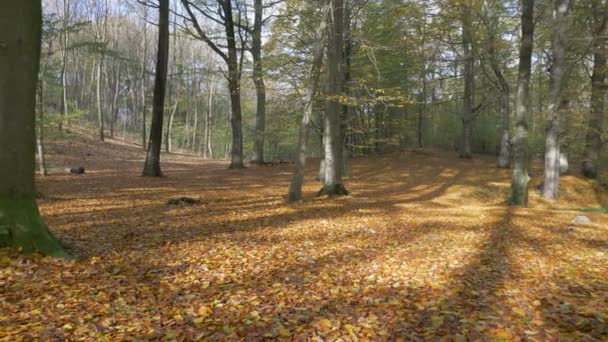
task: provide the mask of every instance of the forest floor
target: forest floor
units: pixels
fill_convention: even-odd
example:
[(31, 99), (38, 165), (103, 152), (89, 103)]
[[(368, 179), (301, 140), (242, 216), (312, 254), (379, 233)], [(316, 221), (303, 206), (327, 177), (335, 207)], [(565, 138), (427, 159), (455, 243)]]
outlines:
[[(317, 163), (310, 162), (303, 203), (286, 204), (284, 199), (293, 166), (252, 166), (244, 170), (227, 170), (228, 163), (175, 154), (163, 156), (164, 179), (140, 178), (143, 151), (133, 146), (94, 142), (77, 136), (63, 143), (49, 146), (49, 165), (56, 168), (84, 166), (88, 173), (78, 176), (57, 172), (36, 181), (44, 197), (39, 202), (42, 215), (55, 234), (66, 242), (78, 261), (57, 260), (0, 251), (0, 339), (11, 341), (35, 339), (50, 340), (188, 340), (407, 341), (413, 340), (486, 341), (608, 340), (608, 215), (600, 211), (597, 197), (590, 183), (575, 175), (562, 177), (562, 198), (556, 202), (544, 201), (532, 190), (528, 209), (507, 206), (510, 172), (496, 168), (490, 156), (461, 161), (452, 153), (431, 150), (401, 152), (354, 160), (345, 182), (352, 196), (334, 199), (313, 197), (320, 186), (314, 179)], [(184, 196), (200, 199), (201, 204), (192, 206), (167, 206), (167, 200)], [(572, 224), (576, 215), (587, 215), (593, 223)], [(539, 170), (535, 170), (531, 188), (539, 183)]]

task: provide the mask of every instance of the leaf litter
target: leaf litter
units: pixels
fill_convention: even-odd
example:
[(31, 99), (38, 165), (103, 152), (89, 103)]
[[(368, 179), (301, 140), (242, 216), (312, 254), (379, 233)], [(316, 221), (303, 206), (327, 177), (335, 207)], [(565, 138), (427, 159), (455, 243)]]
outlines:
[[(570, 174), (562, 178), (562, 198), (557, 202), (544, 201), (531, 190), (529, 208), (511, 208), (505, 202), (509, 192), (510, 171), (495, 169), (493, 159), (482, 157), (468, 162), (436, 150), (424, 155), (407, 151), (353, 160), (346, 184), (353, 196), (333, 199), (313, 197), (320, 185), (314, 181), (316, 162), (309, 163), (304, 202), (286, 205), (283, 197), (292, 171), (289, 164), (271, 168), (253, 166), (240, 171), (226, 170), (227, 163), (174, 154), (163, 157), (163, 170), (169, 177), (155, 180), (139, 177), (142, 151), (129, 146), (94, 143), (73, 144), (68, 154), (49, 158), (57, 163), (71, 164), (70, 158), (80, 161), (90, 173), (77, 177), (58, 173), (38, 180), (41, 213), (55, 234), (67, 242), (78, 261), (55, 260), (0, 250), (0, 339), (9, 341), (30, 340), (148, 340), (181, 341), (200, 340), (389, 341), (433, 340), (448, 341), (492, 341), (608, 340), (608, 218), (600, 212), (585, 213), (593, 222), (571, 226), (572, 213), (559, 208), (599, 207), (590, 183)], [(196, 206), (165, 206), (168, 200), (186, 197), (201, 200)], [(534, 176), (530, 187), (541, 181)]]

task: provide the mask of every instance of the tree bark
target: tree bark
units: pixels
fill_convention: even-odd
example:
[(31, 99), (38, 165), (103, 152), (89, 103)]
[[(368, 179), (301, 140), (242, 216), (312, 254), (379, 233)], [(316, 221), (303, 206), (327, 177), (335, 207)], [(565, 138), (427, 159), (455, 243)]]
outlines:
[(68, 106), (67, 87), (67, 75), (66, 75), (68, 55), (67, 53), (69, 38), (69, 0), (63, 0), (63, 9), (62, 32), (62, 50), (61, 57), (62, 61), (61, 70), (62, 94), (62, 117), (59, 121), (59, 130), (63, 130), (63, 125), (69, 125), (69, 119), (68, 114), (69, 110)]
[(240, 169), (244, 168), (243, 159), (243, 144), (242, 129), (241, 106), (241, 97), (240, 80), (241, 74), (238, 61), (235, 33), (235, 26), (233, 20), (232, 1), (223, 1), (222, 5), (224, 9), (225, 19), (225, 31), (227, 40), (228, 54), (228, 84), (230, 93), (231, 107), (231, 122), (232, 136), (231, 159), (230, 169)]
[(0, 180), (0, 247), (10, 247), (19, 248), (28, 253), (37, 251), (50, 256), (69, 258), (70, 256), (59, 241), (50, 232), (40, 216), (35, 199), (35, 185), (34, 180), (36, 139), (35, 124), (35, 106), (41, 44), (42, 12), (40, 1), (32, 0), (0, 1), (0, 76), (0, 141)]
[(591, 105), (589, 119), (586, 132), (584, 158), (582, 165), (582, 173), (588, 178), (597, 178), (598, 174), (598, 158), (603, 146), (602, 135), (605, 124), (605, 105), (606, 87), (605, 83), (607, 63), (606, 54), (608, 12), (608, 7), (605, 2), (597, 1), (593, 1), (592, 7), (594, 28), (593, 26), (593, 70), (591, 80), (591, 97), (590, 101)]
[(153, 113), (150, 132), (149, 145), (147, 150), (146, 159), (142, 176), (161, 177), (162, 173), (160, 165), (160, 154), (162, 146), (162, 137), (164, 110), (166, 89), (168, 63), (169, 45), (169, 0), (159, 0), (159, 22), (158, 45), (156, 70), (153, 100)]
[(565, 63), (565, 51), (567, 23), (567, 18), (570, 6), (570, 0), (554, 0), (553, 19), (553, 29), (554, 29), (552, 42), (553, 58), (553, 63), (551, 67), (550, 98), (550, 103), (547, 115), (545, 135), (545, 156), (544, 185), (542, 191), (543, 197), (550, 199), (557, 199), (559, 196), (559, 181), (560, 171), (559, 167), (560, 153), (560, 130), (562, 115), (560, 109)]
[(98, 119), (98, 132), (100, 141), (105, 141), (105, 136), (104, 132), (105, 128), (105, 122), (103, 112), (102, 104), (101, 85), (102, 72), (103, 68), (104, 54), (103, 51), (100, 56), (99, 63), (97, 64), (96, 87), (96, 99)]
[[(228, 68), (228, 85), (230, 94), (231, 108), (231, 124), (232, 140), (230, 153), (231, 157), (230, 169), (239, 169), (244, 168), (243, 159), (243, 147), (240, 80), (241, 82), (241, 63), (239, 63), (239, 57), (236, 43), (235, 26), (233, 12), (232, 1), (217, 0), (220, 10), (219, 17), (223, 24), (226, 38), (226, 46), (227, 54), (221, 49), (224, 49), (213, 42), (202, 29), (192, 9), (194, 7), (189, 0), (181, 0), (189, 19), (197, 33), (199, 39), (203, 41), (224, 60)], [(241, 53), (240, 62), (243, 62)]]
[(262, 53), (262, 35), (263, 13), (263, 0), (255, 0), (254, 3), (254, 25), (252, 33), (252, 41), (251, 52), (253, 60), (253, 79), (256, 90), (256, 123), (254, 147), (252, 163), (264, 164), (265, 123), (266, 109), (266, 92), (263, 74)]
[(468, 159), (472, 158), (472, 133), (473, 123), (474, 83), (474, 58), (472, 48), (473, 41), (472, 38), (472, 17), (470, 5), (465, 3), (462, 8), (462, 34), (463, 52), (464, 74), (464, 87), (463, 106), (461, 115), (462, 129), (462, 139), (460, 157)]
[(203, 154), (205, 159), (209, 158), (213, 158), (213, 153), (211, 143), (211, 118), (214, 100), (215, 84), (215, 76), (212, 76), (209, 87), (209, 92), (207, 102), (207, 109), (205, 119), (204, 149)]
[(147, 25), (148, 11), (147, 6), (144, 6), (144, 17), (143, 40), (143, 46), (142, 69), (141, 94), (142, 116), (142, 148), (146, 149), (146, 140), (147, 136), (146, 121), (147, 116), (146, 93), (146, 87), (147, 69), (146, 65), (147, 59)]
[(114, 130), (115, 122), (117, 117), (118, 109), (118, 100), (120, 87), (121, 69), (121, 65), (119, 62), (118, 64), (115, 76), (114, 85), (114, 89), (111, 108), (110, 115), (110, 137), (114, 139)]
[(529, 92), (529, 87), (531, 72), (531, 58), (533, 50), (534, 26), (534, 0), (522, 0), (521, 17), (522, 32), (519, 55), (519, 68), (518, 72), (515, 114), (515, 131), (513, 139), (513, 164), (512, 169), (511, 204), (519, 206), (525, 206), (528, 202), (528, 184), (529, 180), (528, 169), (528, 123), (527, 119), (529, 112), (530, 99)]
[(342, 182), (342, 167), (343, 149), (341, 115), (340, 105), (338, 97), (342, 95), (343, 87), (342, 63), (343, 47), (343, 27), (344, 23), (343, 16), (343, 0), (330, 0), (330, 17), (328, 37), (327, 60), (327, 72), (326, 111), (324, 119), (324, 134), (323, 138), (325, 149), (325, 176), (323, 188), (319, 191), (318, 195), (341, 196), (349, 194)]
[(297, 156), (295, 160), (295, 165), (289, 188), (287, 197), (290, 202), (298, 201), (302, 199), (302, 188), (307, 157), (307, 150), (310, 127), (313, 111), (314, 97), (316, 93), (322, 65), (327, 33), (327, 15), (329, 7), (327, 5), (318, 30), (317, 38), (313, 50), (313, 59), (308, 79), (308, 85), (304, 101), (304, 111), (299, 131), (297, 146)]

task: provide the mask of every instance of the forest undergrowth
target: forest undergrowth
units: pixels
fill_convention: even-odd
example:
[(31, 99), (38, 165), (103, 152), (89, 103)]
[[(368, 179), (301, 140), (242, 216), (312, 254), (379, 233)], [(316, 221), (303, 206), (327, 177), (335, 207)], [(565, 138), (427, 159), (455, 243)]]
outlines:
[[(560, 201), (545, 201), (532, 189), (528, 209), (507, 206), (511, 172), (497, 169), (491, 156), (462, 161), (453, 153), (434, 150), (398, 152), (353, 160), (345, 183), (352, 195), (344, 198), (314, 198), (321, 185), (313, 180), (319, 162), (309, 162), (304, 202), (287, 205), (284, 198), (293, 166), (251, 166), (244, 170), (227, 170), (228, 163), (175, 154), (163, 156), (164, 179), (140, 178), (144, 152), (134, 146), (95, 142), (77, 137), (48, 147), (51, 176), (37, 179), (42, 214), (52, 231), (67, 244), (78, 260), (68, 261), (0, 251), (0, 339), (8, 341), (31, 340), (197, 340), (397, 341), (440, 339), (444, 341), (579, 340), (608, 340), (608, 215), (602, 212), (591, 183), (575, 175), (563, 175)], [(187, 196), (201, 201), (192, 205), (167, 205), (168, 200)], [(62, 174), (64, 167), (84, 166), (86, 175)], [(578, 214), (590, 217), (591, 223), (571, 223)], [(540, 183), (541, 169), (534, 170), (531, 188)]]

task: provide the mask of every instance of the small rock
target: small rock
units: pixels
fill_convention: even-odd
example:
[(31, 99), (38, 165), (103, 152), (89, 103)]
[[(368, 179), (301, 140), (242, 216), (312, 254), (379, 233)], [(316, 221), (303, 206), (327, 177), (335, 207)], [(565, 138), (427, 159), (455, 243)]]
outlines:
[(572, 222), (575, 223), (589, 223), (593, 222), (586, 216), (576, 216), (573, 220)]

